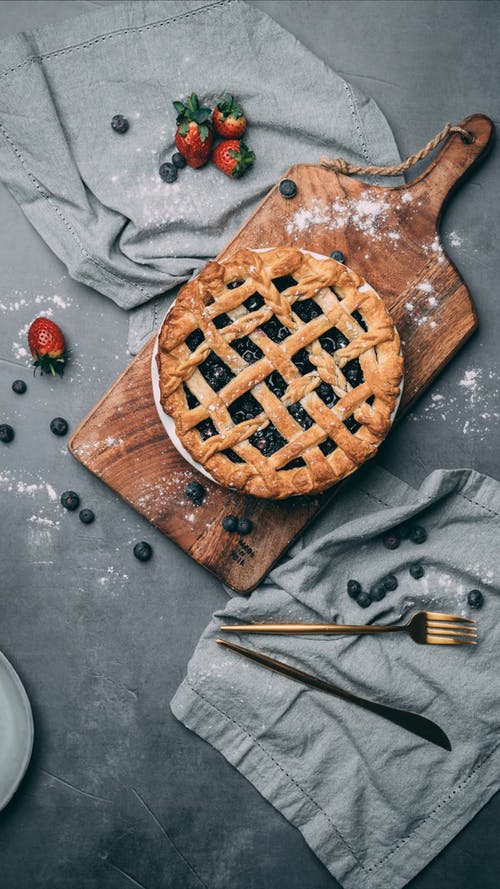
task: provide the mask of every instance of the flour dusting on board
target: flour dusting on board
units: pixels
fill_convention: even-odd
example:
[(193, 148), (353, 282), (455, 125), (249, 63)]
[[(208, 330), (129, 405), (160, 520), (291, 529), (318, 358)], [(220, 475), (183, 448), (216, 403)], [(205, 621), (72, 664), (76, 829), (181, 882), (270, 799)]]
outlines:
[[(376, 198), (368, 191), (364, 191), (358, 199), (350, 198), (343, 201), (338, 198), (331, 202), (318, 199), (314, 199), (308, 207), (298, 209), (286, 226), (287, 233), (296, 241), (300, 240), (300, 235), (318, 226), (334, 231), (350, 227), (365, 235), (373, 241), (384, 241), (396, 247), (401, 236), (399, 232), (394, 226), (394, 215), (390, 203), (380, 198)], [(403, 200), (407, 205), (413, 198), (408, 191), (409, 199)]]

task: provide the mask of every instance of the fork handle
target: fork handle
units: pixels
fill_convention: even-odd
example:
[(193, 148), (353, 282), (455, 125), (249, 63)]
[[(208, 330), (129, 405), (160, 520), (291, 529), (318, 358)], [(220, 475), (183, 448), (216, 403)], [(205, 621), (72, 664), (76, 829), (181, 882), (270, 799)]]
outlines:
[(357, 625), (335, 624), (292, 624), (282, 623), (229, 625), (221, 626), (220, 630), (226, 632), (270, 634), (300, 634), (323, 635), (344, 635), (385, 633), (405, 631), (406, 627), (402, 625)]

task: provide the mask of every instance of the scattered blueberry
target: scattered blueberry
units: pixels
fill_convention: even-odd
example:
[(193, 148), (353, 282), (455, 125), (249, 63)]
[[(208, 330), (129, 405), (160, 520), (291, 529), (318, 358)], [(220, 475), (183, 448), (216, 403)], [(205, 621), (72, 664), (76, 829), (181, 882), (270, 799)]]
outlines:
[(142, 541), (135, 544), (133, 549), (133, 553), (136, 558), (140, 561), (145, 562), (149, 560), (152, 556), (153, 552), (151, 545), (144, 541)]
[(15, 433), (13, 428), (8, 424), (0, 424), (0, 441), (6, 443), (10, 443), (14, 439)]
[(60, 417), (56, 417), (51, 421), (50, 425), (50, 429), (55, 435), (60, 436), (65, 435), (68, 431), (68, 423), (64, 418)]
[(233, 532), (237, 530), (238, 526), (238, 521), (236, 517), (232, 515), (226, 515), (222, 520), (222, 525), (225, 530), (229, 532)]
[(246, 535), (250, 533), (253, 528), (253, 524), (251, 520), (247, 518), (243, 518), (238, 520), (237, 526), (237, 530), (240, 535)]
[(409, 533), (409, 538), (413, 543), (417, 544), (421, 544), (425, 542), (427, 538), (427, 533), (425, 529), (421, 526), (415, 525), (410, 528)]
[(12, 390), (17, 394), (23, 394), (27, 391), (27, 386), (24, 380), (17, 379), (12, 384)]
[(483, 595), (479, 590), (475, 589), (469, 592), (467, 596), (467, 600), (470, 607), (478, 609), (482, 607), (483, 603)]
[(280, 181), (278, 188), (280, 194), (284, 197), (288, 199), (295, 197), (297, 193), (297, 185), (293, 180), (289, 179), (284, 179)]
[(192, 502), (196, 504), (200, 504), (204, 498), (205, 490), (203, 486), (197, 481), (187, 483), (185, 490), (186, 495)]
[(347, 587), (347, 591), (349, 596), (353, 599), (357, 600), (359, 596), (362, 592), (362, 587), (360, 583), (356, 580), (348, 580)]
[(127, 119), (122, 115), (118, 114), (113, 117), (111, 121), (111, 126), (114, 131), (120, 134), (126, 133), (129, 128), (129, 123)]
[(344, 254), (340, 251), (338, 250), (334, 250), (330, 255), (330, 257), (340, 263), (345, 263), (345, 258)]
[(73, 491), (64, 491), (60, 498), (61, 503), (64, 508), (70, 511), (74, 511), (79, 507), (80, 503), (80, 499), (78, 494)]
[(419, 579), (423, 577), (425, 573), (424, 569), (422, 565), (418, 563), (413, 563), (415, 564), (410, 565), (409, 572), (411, 576), (415, 579)]
[(175, 152), (171, 158), (172, 164), (178, 169), (183, 169), (186, 165), (186, 161), (182, 154)]
[(394, 533), (390, 533), (383, 537), (383, 544), (387, 549), (394, 550), (398, 548), (400, 544), (400, 538)]
[(178, 175), (177, 168), (171, 163), (167, 162), (160, 165), (159, 172), (160, 178), (164, 181), (168, 183), (172, 183), (176, 180)]
[(370, 606), (372, 602), (371, 595), (363, 590), (356, 600), (358, 605), (363, 608), (366, 608)]
[(89, 509), (82, 509), (79, 513), (79, 517), (83, 524), (90, 524), (95, 520), (95, 515), (93, 511)]
[(394, 574), (389, 574), (383, 577), (381, 581), (385, 587), (386, 591), (394, 591), (398, 586), (398, 581)]
[(383, 581), (373, 584), (370, 589), (370, 596), (372, 601), (381, 601), (385, 596), (387, 591)]

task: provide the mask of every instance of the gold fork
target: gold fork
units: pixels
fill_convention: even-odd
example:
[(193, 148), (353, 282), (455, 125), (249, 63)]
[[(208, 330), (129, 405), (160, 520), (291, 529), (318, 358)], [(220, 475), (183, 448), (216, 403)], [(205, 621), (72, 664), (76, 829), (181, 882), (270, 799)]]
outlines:
[(475, 645), (477, 640), (476, 624), (475, 620), (437, 612), (423, 611), (415, 614), (407, 624), (372, 625), (324, 624), (261, 623), (221, 626), (220, 630), (226, 632), (270, 634), (358, 635), (405, 632), (418, 644), (465, 645)]

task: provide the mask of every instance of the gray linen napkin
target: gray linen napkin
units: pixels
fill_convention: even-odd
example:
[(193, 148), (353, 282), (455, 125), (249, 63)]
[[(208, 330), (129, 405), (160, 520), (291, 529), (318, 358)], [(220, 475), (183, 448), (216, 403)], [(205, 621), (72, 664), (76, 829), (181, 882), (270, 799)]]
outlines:
[[(129, 309), (151, 301), (145, 309), (132, 312), (130, 346), (135, 352), (154, 328), (165, 307), (157, 296), (185, 281), (224, 246), (287, 166), (297, 162), (316, 163), (322, 154), (341, 155), (357, 163), (395, 163), (400, 159), (390, 128), (376, 104), (355, 90), (263, 12), (238, 0), (207, 3), (197, 0), (152, 0), (115, 5), (28, 33), (17, 34), (0, 43), (0, 176), (32, 223), (74, 277)], [(174, 185), (166, 185), (158, 176), (159, 165), (169, 158), (174, 149), (175, 114), (171, 101), (195, 91), (208, 102), (225, 90), (233, 91), (243, 102), (249, 121), (247, 140), (257, 155), (257, 164), (240, 180), (230, 180), (211, 164), (201, 170), (184, 169)], [(119, 112), (130, 121), (130, 130), (123, 137), (111, 131), (110, 120)], [(231, 52), (221, 35), (231, 33)]]
[[(173, 715), (219, 750), (303, 835), (310, 847), (346, 889), (399, 889), (430, 861), (482, 807), (500, 785), (500, 685), (498, 675), (500, 578), (499, 573), (500, 483), (470, 470), (434, 471), (417, 491), (374, 465), (359, 473), (284, 561), (247, 600), (235, 596), (213, 619), (201, 639), (188, 668), (188, 674), (171, 703)], [(264, 621), (393, 622), (423, 608), (478, 617), (478, 647), (420, 646), (405, 636), (327, 638), (231, 635), (232, 640), (271, 654), (365, 696), (424, 714), (442, 726), (454, 747), (450, 754), (363, 710), (271, 672), (215, 644), (220, 623)], [(348, 578), (358, 579), (366, 587), (388, 572), (395, 573), (400, 586), (382, 601), (363, 611), (345, 594)], [(429, 533), (425, 545), (404, 541), (396, 551), (383, 548), (380, 534), (406, 519), (416, 519)], [(472, 612), (467, 605), (467, 592), (475, 587), (485, 594), (482, 611)], [(425, 577), (414, 581), (407, 570), (414, 560), (425, 566)]]

